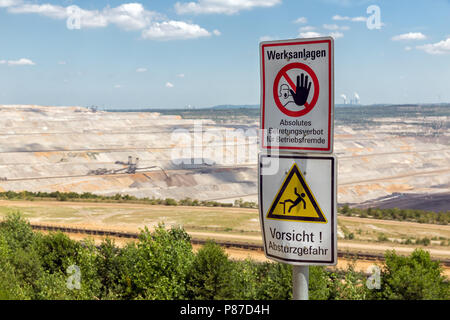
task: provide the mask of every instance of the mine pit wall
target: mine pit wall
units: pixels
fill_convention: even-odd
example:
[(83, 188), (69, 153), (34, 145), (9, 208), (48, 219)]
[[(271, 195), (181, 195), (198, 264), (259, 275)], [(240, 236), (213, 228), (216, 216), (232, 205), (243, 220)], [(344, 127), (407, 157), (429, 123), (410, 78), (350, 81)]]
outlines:
[[(75, 107), (1, 106), (0, 111), (0, 176), (8, 179), (0, 181), (0, 191), (10, 190), (15, 191), (27, 190), (32, 191), (90, 192), (103, 195), (128, 194), (139, 197), (172, 198), (178, 199), (189, 197), (202, 200), (222, 196), (232, 196), (248, 193), (249, 189), (256, 190), (256, 154), (249, 155), (250, 149), (246, 144), (256, 145), (256, 137), (250, 138), (234, 133), (233, 128), (217, 126), (212, 120), (185, 120), (178, 116), (162, 116), (157, 113), (126, 113), (92, 112), (88, 109)], [(115, 162), (126, 163), (130, 155), (133, 161), (139, 157), (139, 167), (148, 168), (133, 174), (126, 174), (127, 165)], [(236, 138), (248, 150), (238, 157), (234, 154), (237, 148), (233, 144)], [(94, 175), (88, 173), (100, 168), (110, 172), (125, 169), (115, 174)], [(204, 139), (202, 145), (196, 143), (194, 130), (202, 130)], [(171, 139), (175, 129), (192, 139)], [(200, 155), (200, 160), (193, 164), (186, 163), (186, 159)], [(207, 163), (203, 162), (202, 155), (208, 155)]]
[[(180, 199), (188, 197), (201, 200), (214, 199), (226, 202), (241, 198), (257, 202), (257, 136), (247, 136), (245, 130), (235, 131), (230, 125), (222, 126), (211, 120), (201, 120), (183, 119), (179, 116), (166, 116), (156, 113), (116, 112), (94, 112), (85, 107), (0, 106), (0, 191), (39, 191), (90, 192), (103, 195), (128, 194), (140, 197), (171, 198)], [(360, 203), (388, 196), (394, 193), (441, 193), (450, 192), (450, 145), (435, 142), (450, 141), (444, 132), (437, 141), (404, 134), (418, 129), (409, 123), (392, 125), (392, 119), (387, 122), (380, 121), (380, 126), (367, 130), (346, 125), (338, 125), (335, 129), (335, 144), (334, 151), (338, 157), (338, 202), (343, 203)], [(134, 173), (126, 173), (128, 156), (134, 161), (139, 158), (139, 168), (147, 168)], [(179, 162), (190, 157), (200, 160), (193, 164)], [(203, 133), (202, 145), (198, 145), (198, 127)], [(105, 175), (88, 174), (99, 169), (105, 170)], [(182, 132), (182, 139), (173, 132)], [(107, 174), (120, 169), (116, 174)]]

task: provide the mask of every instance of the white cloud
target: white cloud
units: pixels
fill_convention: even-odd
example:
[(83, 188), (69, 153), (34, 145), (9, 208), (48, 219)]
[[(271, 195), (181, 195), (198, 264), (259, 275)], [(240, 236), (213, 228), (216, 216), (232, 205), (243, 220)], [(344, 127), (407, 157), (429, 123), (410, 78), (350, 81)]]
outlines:
[(367, 21), (367, 17), (361, 16), (357, 16), (359, 17), (354, 17), (350, 19), (351, 21), (356, 22), (365, 22)]
[(407, 46), (403, 49), (405, 49), (405, 51), (409, 51), (413, 49), (411, 48), (413, 47)]
[(315, 27), (311, 26), (303, 26), (305, 27), (301, 27), (300, 26), (299, 31), (305, 32), (306, 31), (312, 31), (316, 29)]
[(138, 68), (137, 67), (136, 72), (140, 73), (147, 72), (147, 68), (144, 68), (140, 67), (142, 68)]
[(191, 24), (181, 21), (165, 21), (160, 23), (158, 22), (154, 23), (151, 27), (147, 29), (142, 32), (142, 38), (146, 39), (155, 40), (170, 40), (191, 39), (208, 36), (212, 35), (208, 31), (195, 24)]
[(23, 58), (22, 58), (18, 60), (0, 60), (0, 64), (6, 64), (10, 66), (14, 66), (31, 65), (35, 65), (35, 63), (29, 59)]
[(323, 35), (317, 32), (311, 31), (307, 31), (309, 32), (301, 32), (299, 33), (299, 37), (304, 38), (308, 38), (319, 37), (323, 36)]
[(122, 87), (123, 86), (119, 84), (115, 84), (117, 85), (114, 85), (114, 88), (118, 89)]
[(419, 32), (410, 32), (408, 33), (402, 34), (392, 37), (391, 40), (394, 41), (413, 40), (421, 40), (426, 39), (426, 36), (423, 34)]
[[(181, 21), (172, 21), (157, 12), (146, 10), (142, 4), (138, 3), (125, 3), (113, 8), (108, 6), (100, 10), (87, 10), (74, 6), (65, 7), (51, 4), (23, 4), (16, 6), (9, 7), (8, 12), (15, 14), (37, 14), (54, 19), (71, 21), (79, 23), (80, 28), (100, 28), (114, 25), (121, 29), (128, 31), (137, 30), (141, 31), (142, 38), (156, 40), (168, 40), (189, 39), (201, 37), (210, 36), (210, 32), (195, 24)], [(220, 35), (219, 30), (214, 30), (212, 34)]]
[(346, 20), (350, 20), (350, 17), (346, 16), (344, 16), (336, 15), (331, 18), (334, 20), (341, 21)]
[(348, 30), (351, 29), (347, 26), (340, 26), (336, 24), (324, 24), (323, 27), (324, 29), (331, 30)]
[(334, 38), (335, 39), (341, 38), (345, 35), (343, 33), (339, 32), (332, 32), (325, 34), (313, 31), (310, 31), (306, 32), (300, 32), (298, 36), (302, 38), (312, 38), (319, 37), (330, 36)]
[(324, 28), (328, 30), (338, 30), (339, 28), (339, 26), (335, 24), (330, 25), (328, 24), (324, 24), (323, 27)]
[(301, 17), (297, 18), (295, 21), (294, 19), (294, 23), (303, 24), (307, 23), (307, 18), (305, 17)]
[(175, 5), (175, 9), (178, 14), (234, 14), (239, 12), (239, 11), (252, 9), (256, 7), (271, 7), (281, 3), (281, 0), (214, 0), (199, 0), (196, 2), (191, 2), (183, 3), (177, 2)]
[(367, 19), (367, 17), (361, 16), (356, 17), (352, 17), (336, 15), (332, 17), (333, 20), (338, 21), (346, 21), (361, 22), (365, 22)]
[(139, 30), (144, 28), (149, 25), (152, 18), (153, 18), (159, 15), (156, 12), (145, 10), (142, 4), (138, 3), (127, 3), (119, 6), (115, 8), (105, 8), (102, 13), (105, 17), (105, 21), (115, 24), (120, 27), (126, 30)]
[(267, 35), (263, 36), (262, 36), (258, 39), (261, 41), (268, 41), (275, 40), (275, 38), (271, 36)]
[(106, 7), (101, 10), (85, 10), (76, 6), (65, 7), (49, 4), (25, 4), (9, 8), (8, 11), (17, 14), (29, 14), (33, 13), (56, 19), (68, 19), (69, 17), (80, 20), (80, 26), (84, 28), (92, 28), (105, 27), (110, 24), (114, 24), (123, 29), (128, 30), (137, 30), (145, 28), (151, 21), (152, 18), (159, 17), (156, 12), (145, 10), (141, 3), (127, 3), (114, 8)]
[(211, 32), (215, 35), (218, 36), (222, 35), (221, 34), (221, 32), (219, 30), (215, 29)]
[(44, 4), (40, 5), (36, 4), (22, 4), (24, 5), (10, 7), (8, 10), (11, 13), (18, 14), (33, 13), (38, 14), (52, 18), (57, 19), (64, 19), (68, 17), (67, 11), (65, 7), (48, 4)]
[(181, 73), (176, 75), (178, 76), (176, 77), (183, 78), (185, 77), (185, 74)]
[(450, 37), (449, 37), (445, 40), (443, 40), (439, 42), (431, 44), (427, 44), (419, 46), (416, 46), (417, 49), (422, 50), (429, 54), (435, 55), (444, 54), (450, 54)]
[(329, 35), (335, 39), (341, 38), (345, 35), (343, 33), (339, 32), (331, 32)]
[(168, 83), (167, 81), (165, 85), (167, 88), (171, 88), (175, 86), (171, 83), (169, 81)]
[(38, 14), (56, 19), (64, 19), (68, 17), (65, 7), (58, 6), (49, 4), (44, 4), (40, 5), (36, 4), (24, 4), (22, 5), (13, 7), (8, 9), (8, 12), (15, 14), (27, 14), (31, 13)]
[(58, 61), (58, 64), (61, 65), (66, 65), (67, 64), (66, 61)]
[(19, 4), (23, 2), (20, 0), (0, 0), (0, 7), (8, 7), (17, 5)]

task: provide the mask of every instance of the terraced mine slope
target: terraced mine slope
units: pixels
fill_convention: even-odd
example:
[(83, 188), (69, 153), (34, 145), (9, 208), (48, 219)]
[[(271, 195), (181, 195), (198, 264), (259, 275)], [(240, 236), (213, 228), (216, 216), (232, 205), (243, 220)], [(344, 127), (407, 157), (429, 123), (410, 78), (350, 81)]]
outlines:
[[(96, 111), (80, 107), (50, 107), (23, 105), (0, 106), (0, 190), (59, 191), (90, 192), (98, 194), (111, 195), (118, 193), (144, 197), (211, 200), (230, 202), (240, 198), (253, 201), (257, 201), (257, 119), (249, 117), (238, 121), (218, 121), (207, 119), (187, 119), (177, 115), (164, 115), (154, 112), (114, 112)], [(363, 205), (387, 203), (394, 199), (398, 202), (409, 195), (415, 197), (417, 205), (425, 205), (430, 195), (438, 196), (442, 207), (435, 210), (448, 209), (450, 189), (450, 133), (435, 124), (448, 124), (449, 116), (430, 117), (393, 118), (381, 117), (372, 119), (370, 125), (348, 122), (338, 122), (335, 131), (335, 152), (339, 159), (338, 183), (338, 202)]]

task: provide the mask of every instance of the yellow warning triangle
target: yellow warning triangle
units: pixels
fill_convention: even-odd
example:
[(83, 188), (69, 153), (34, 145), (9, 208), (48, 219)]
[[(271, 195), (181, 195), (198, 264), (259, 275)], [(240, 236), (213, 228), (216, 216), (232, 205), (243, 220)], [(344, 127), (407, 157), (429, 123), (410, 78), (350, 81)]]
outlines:
[(267, 217), (269, 219), (293, 221), (315, 222), (318, 223), (327, 223), (327, 220), (310, 189), (296, 163), (294, 163), (285, 178), (284, 182), (276, 195), (268, 212)]

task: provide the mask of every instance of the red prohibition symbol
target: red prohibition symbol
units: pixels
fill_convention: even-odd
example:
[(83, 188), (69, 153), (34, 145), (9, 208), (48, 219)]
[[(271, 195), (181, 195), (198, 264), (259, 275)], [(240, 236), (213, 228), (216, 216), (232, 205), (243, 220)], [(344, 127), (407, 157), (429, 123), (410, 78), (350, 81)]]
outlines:
[[(275, 78), (273, 88), (273, 96), (276, 104), (280, 111), (287, 115), (291, 117), (299, 117), (304, 115), (308, 113), (313, 109), (317, 102), (319, 95), (319, 82), (316, 75), (312, 69), (308, 66), (302, 63), (297, 62), (291, 63), (283, 67), (278, 73)], [(302, 73), (302, 87), (303, 85), (303, 77), (305, 72), (311, 77), (313, 85), (314, 90), (314, 94), (310, 102), (303, 103), (304, 109), (297, 111), (292, 111), (286, 108), (280, 100), (280, 82), (283, 77), (290, 87), (289, 90), (292, 94), (297, 94), (297, 89), (299, 89), (299, 77), (297, 80), (297, 86), (294, 82), (289, 76), (287, 72), (294, 69), (301, 69), (297, 70), (298, 76)], [(307, 77), (303, 87), (306, 89), (307, 85)], [(308, 96), (310, 86), (307, 88)]]

